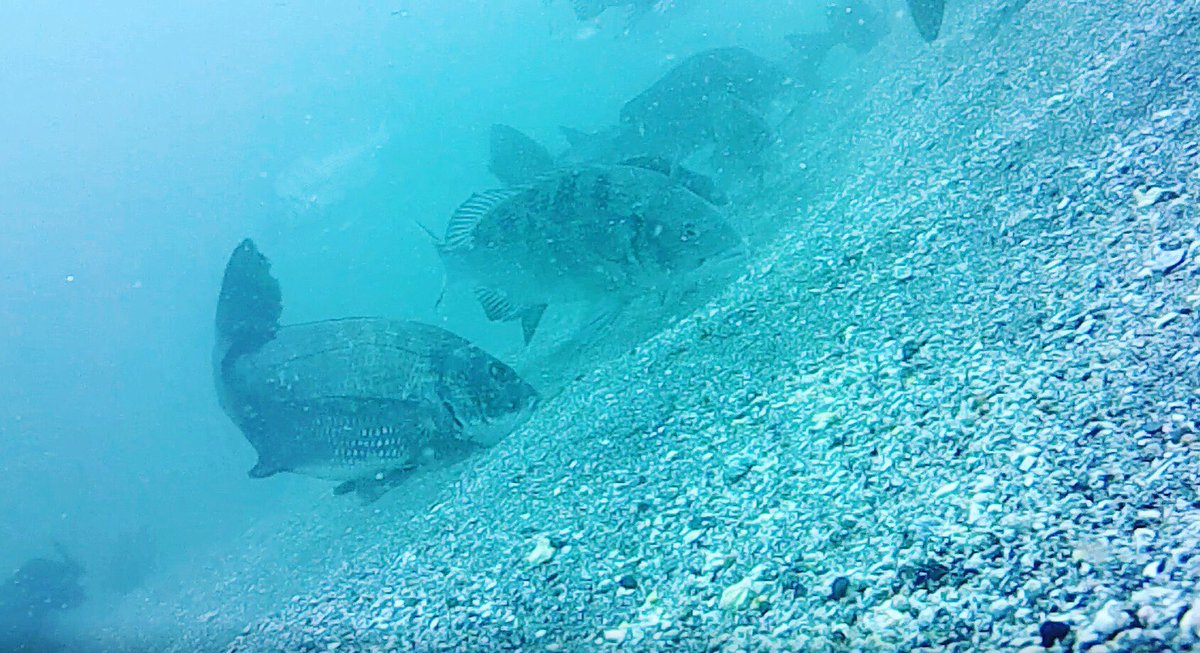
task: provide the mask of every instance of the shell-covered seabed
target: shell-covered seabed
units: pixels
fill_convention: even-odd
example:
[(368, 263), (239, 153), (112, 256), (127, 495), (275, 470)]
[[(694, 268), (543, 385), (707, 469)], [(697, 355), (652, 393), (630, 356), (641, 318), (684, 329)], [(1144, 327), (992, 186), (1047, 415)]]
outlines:
[(294, 651), (1044, 651), (1039, 630), (1049, 620), (1069, 629), (1049, 650), (1110, 651), (1188, 650), (1200, 641), (1200, 432), (1200, 351), (1196, 324), (1200, 267), (1194, 259), (1200, 213), (1200, 2), (1038, 0), (997, 31), (988, 28), (990, 2), (955, 12), (938, 43), (913, 56), (913, 43), (893, 38), (871, 57), (867, 70), (817, 97), (787, 125), (779, 168), (734, 200), (736, 219), (757, 243), (749, 272), (678, 321), (665, 321), (582, 359), (585, 376), (562, 387), (526, 427), (486, 454), (434, 477), (417, 479), (370, 508), (313, 498), (317, 507), (248, 533), (240, 551), (149, 591), (125, 609), (146, 624), (147, 643), (161, 650)]

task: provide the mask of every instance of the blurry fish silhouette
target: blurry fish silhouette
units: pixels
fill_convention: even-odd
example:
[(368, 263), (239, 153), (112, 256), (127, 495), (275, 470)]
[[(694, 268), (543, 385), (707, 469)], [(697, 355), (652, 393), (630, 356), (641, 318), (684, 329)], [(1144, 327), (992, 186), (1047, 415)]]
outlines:
[(258, 461), (249, 476), (260, 479), (283, 471), (340, 481), (335, 493), (357, 492), (364, 501), (373, 501), (417, 467), (453, 462), (482, 447), (494, 445), (527, 420), (538, 403), (538, 393), (505, 364), (465, 340), (438, 327), (413, 322), (371, 318), (354, 318), (279, 326), (282, 303), (278, 282), (271, 276), (269, 262), (248, 239), (235, 249), (226, 268), (217, 309), (214, 369), (221, 406), (258, 452)]
[(276, 195), (286, 202), (294, 214), (320, 213), (345, 199), (349, 192), (368, 183), (378, 173), (378, 153), (390, 140), (390, 132), (385, 124), (381, 124), (371, 136), (365, 141), (351, 145), (317, 159), (301, 158), (275, 177), (275, 188)]
[(744, 242), (713, 205), (664, 173), (664, 163), (649, 158), (616, 165), (583, 165), (558, 168), (521, 186), (475, 194), (455, 211), (441, 240), (431, 233), (451, 279), (470, 283), (488, 318), (494, 321), (521, 321), (526, 344), (530, 341), (548, 304), (560, 302), (590, 301), (609, 306), (611, 315), (631, 297), (651, 291), (668, 292), (683, 276), (708, 262), (743, 256)]
[(47, 651), (56, 649), (51, 640), (53, 621), (58, 613), (78, 607), (87, 598), (80, 582), (84, 571), (81, 565), (70, 556), (61, 545), (55, 543), (61, 559), (34, 558), (24, 563), (0, 588), (0, 651)]
[(785, 38), (797, 53), (800, 61), (810, 71), (820, 66), (832, 48), (843, 44), (860, 55), (869, 53), (885, 37), (890, 33), (886, 15), (872, 4), (863, 0), (839, 0), (827, 6), (825, 14), (826, 25), (824, 31), (789, 35)]

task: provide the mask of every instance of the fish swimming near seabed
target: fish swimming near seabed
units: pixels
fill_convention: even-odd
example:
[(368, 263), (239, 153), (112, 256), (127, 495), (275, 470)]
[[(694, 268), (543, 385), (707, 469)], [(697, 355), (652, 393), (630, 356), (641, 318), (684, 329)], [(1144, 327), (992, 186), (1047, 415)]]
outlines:
[(345, 199), (350, 192), (370, 182), (378, 172), (378, 153), (390, 141), (391, 133), (385, 123), (380, 125), (369, 138), (318, 158), (302, 158), (275, 176), (274, 190), (277, 196), (285, 202), (293, 214), (297, 216), (322, 212)]
[(257, 479), (287, 471), (341, 482), (334, 494), (355, 491), (365, 503), (374, 500), (417, 467), (451, 463), (501, 440), (526, 421), (538, 405), (538, 392), (504, 363), (464, 339), (437, 327), (416, 322), (371, 318), (349, 318), (281, 326), (282, 297), (266, 258), (248, 238), (235, 249), (226, 267), (216, 314), (217, 344), (214, 351), (214, 371), (221, 406), (258, 453), (258, 461), (248, 474)]
[(442, 239), (431, 234), (447, 269), (448, 280), (470, 284), (490, 321), (521, 321), (525, 342), (529, 344), (548, 305), (561, 302), (594, 301), (616, 311), (631, 297), (654, 291), (668, 293), (690, 273), (709, 263), (741, 258), (745, 253), (745, 243), (716, 207), (668, 175), (651, 160), (614, 165), (581, 165), (555, 169), (523, 185), (474, 194), (453, 213)]

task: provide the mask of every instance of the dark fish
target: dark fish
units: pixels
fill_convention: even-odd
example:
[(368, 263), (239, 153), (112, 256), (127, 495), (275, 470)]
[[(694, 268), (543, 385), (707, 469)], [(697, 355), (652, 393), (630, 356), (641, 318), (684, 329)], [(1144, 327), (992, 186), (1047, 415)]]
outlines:
[(482, 447), (493, 445), (527, 420), (537, 404), (537, 392), (505, 364), (460, 337), (428, 324), (373, 318), (354, 318), (278, 326), (282, 305), (278, 283), (270, 274), (269, 262), (248, 239), (233, 252), (226, 269), (217, 310), (216, 382), (222, 407), (256, 449), (259, 460), (249, 474), (256, 479), (287, 471), (343, 482), (335, 492), (355, 491), (365, 500), (375, 499), (415, 467), (454, 461)]
[(942, 25), (945, 9), (945, 0), (907, 0), (909, 11), (920, 35), (925, 41), (931, 43), (937, 39)]
[(640, 161), (625, 165), (589, 165), (562, 167), (518, 187), (475, 194), (457, 209), (437, 246), (451, 278), (465, 279), (473, 288), (489, 319), (496, 321), (521, 320), (526, 343), (532, 338), (547, 304), (580, 301), (622, 303), (632, 296), (655, 290), (666, 290), (707, 262), (745, 255), (742, 239), (714, 206), (661, 171)]

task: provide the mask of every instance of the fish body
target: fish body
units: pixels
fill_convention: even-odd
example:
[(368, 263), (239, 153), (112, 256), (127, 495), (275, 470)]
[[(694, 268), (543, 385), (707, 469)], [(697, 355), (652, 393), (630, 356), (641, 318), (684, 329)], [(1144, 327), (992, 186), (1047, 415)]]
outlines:
[(547, 304), (601, 299), (616, 300), (656, 290), (665, 290), (681, 277), (710, 261), (744, 254), (742, 239), (712, 204), (651, 165), (583, 165), (558, 168), (522, 186), (476, 194), (459, 208), (449, 222), (444, 240), (437, 246), (451, 275), (468, 278), (490, 320), (522, 320), (528, 343)]
[(235, 251), (227, 267), (218, 312), (218, 342), (214, 363), (220, 404), (258, 453), (258, 461), (249, 475), (258, 478), (290, 472), (341, 482), (337, 492), (356, 491), (367, 501), (375, 498), (414, 468), (457, 460), (481, 448), (493, 445), (527, 420), (537, 404), (537, 392), (506, 365), (464, 339), (432, 325), (379, 318), (350, 318), (284, 326), (276, 324), (282, 306), (266, 260), (248, 240)]

